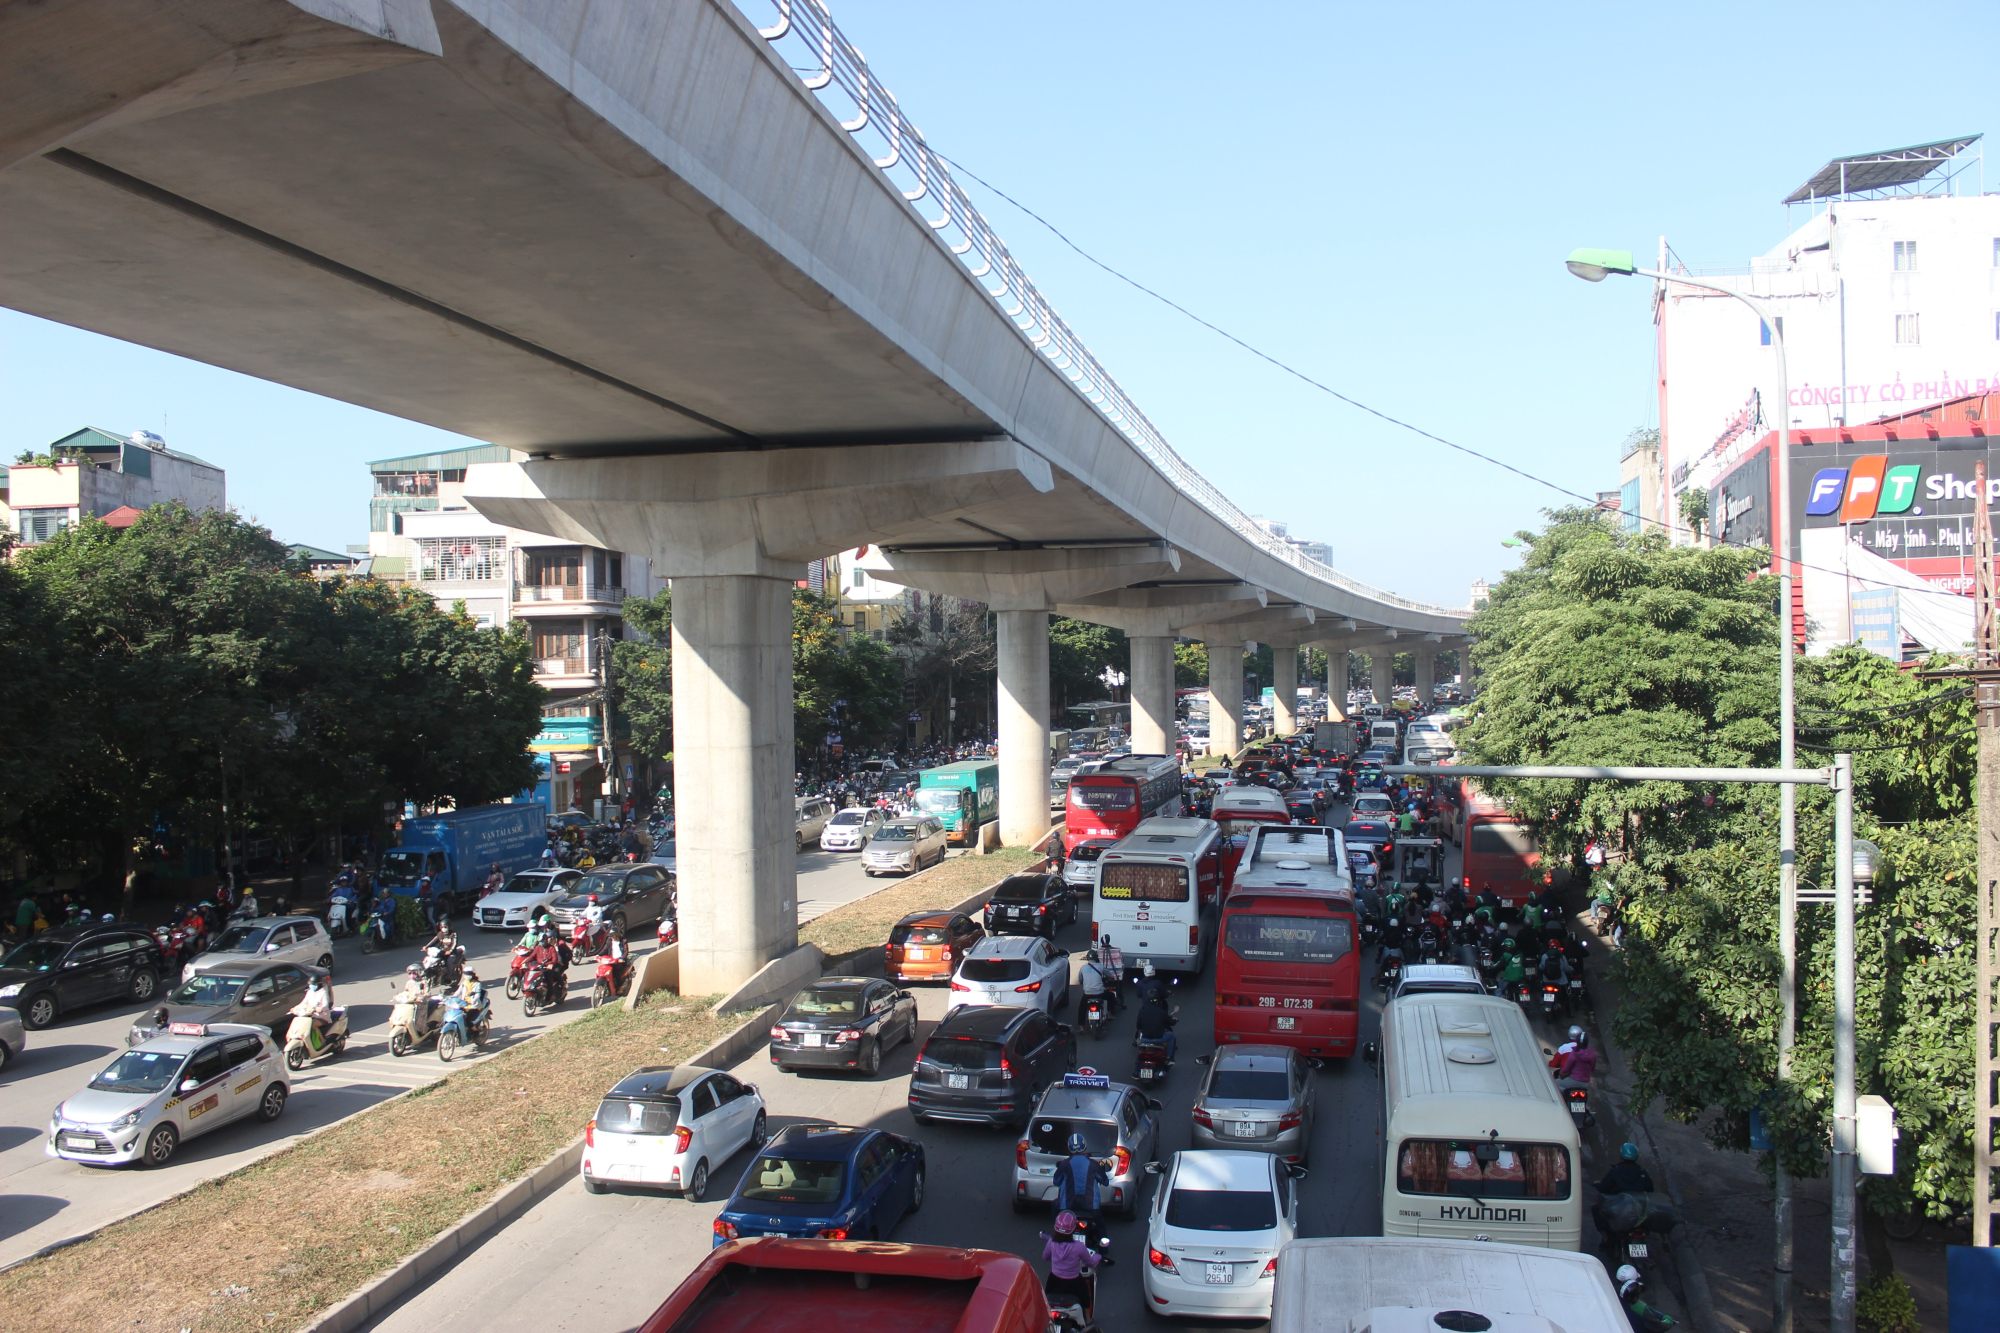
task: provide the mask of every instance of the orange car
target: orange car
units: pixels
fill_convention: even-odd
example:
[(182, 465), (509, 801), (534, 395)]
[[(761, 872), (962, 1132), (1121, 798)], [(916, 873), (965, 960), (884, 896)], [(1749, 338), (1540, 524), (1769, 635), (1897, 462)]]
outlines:
[(949, 980), (959, 960), (986, 935), (983, 926), (969, 915), (944, 911), (920, 911), (907, 915), (893, 927), (885, 951), (885, 972), (890, 979), (898, 981)]

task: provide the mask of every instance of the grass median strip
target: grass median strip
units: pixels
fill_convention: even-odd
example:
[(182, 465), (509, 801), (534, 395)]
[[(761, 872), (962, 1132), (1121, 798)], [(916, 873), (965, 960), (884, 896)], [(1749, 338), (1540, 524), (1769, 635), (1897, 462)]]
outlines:
[(636, 1067), (684, 1060), (734, 1029), (744, 1015), (713, 1016), (702, 1001), (663, 994), (631, 1013), (610, 1005), (460, 1070), (442, 1083), (363, 1112), (282, 1151), (71, 1246), (0, 1275), (0, 1322), (13, 1333), (109, 1329), (205, 1333), (301, 1329), (320, 1311), (402, 1261), (503, 1187), (534, 1169), (582, 1131), (607, 1087)]
[(833, 961), (886, 945), (891, 927), (905, 915), (920, 910), (948, 908), (1008, 875), (1017, 873), (1043, 858), (1024, 848), (1007, 848), (985, 856), (963, 856), (949, 859), (930, 869), (834, 909), (799, 927), (799, 943), (815, 943)]

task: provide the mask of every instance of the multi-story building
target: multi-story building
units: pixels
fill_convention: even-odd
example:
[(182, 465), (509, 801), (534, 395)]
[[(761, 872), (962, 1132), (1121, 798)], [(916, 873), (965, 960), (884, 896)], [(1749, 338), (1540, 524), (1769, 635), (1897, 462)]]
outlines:
[(373, 577), (412, 584), (447, 606), (460, 603), (479, 624), (502, 630), (516, 624), (532, 640), (536, 679), (552, 692), (542, 732), (534, 742), (540, 785), (538, 794), (554, 810), (591, 807), (592, 799), (645, 789), (660, 776), (619, 737), (615, 716), (609, 742), (604, 733), (603, 663), (607, 642), (625, 637), (622, 604), (628, 596), (649, 596), (665, 588), (643, 556), (574, 543), (492, 523), (464, 501), (465, 469), (470, 463), (507, 460), (510, 451), (496, 445), (373, 461), (368, 552)]
[[(1783, 202), (1805, 218), (1776, 247), (1739, 268), (1690, 268), (1661, 239), (1657, 268), (1722, 282), (1766, 303), (1779, 325), (1775, 331), (1737, 299), (1668, 281), (1656, 283), (1661, 449), (1653, 479), (1659, 506), (1646, 512), (1688, 539), (1679, 499), (1687, 490), (1711, 488), (1783, 419), (1794, 429), (1829, 431), (2000, 388), (2000, 195), (1972, 193), (1979, 135), (1832, 161)], [(1774, 331), (1785, 350), (1788, 386), (1780, 399)]]
[(47, 466), (21, 461), (6, 468), (0, 496), (8, 511), (7, 525), (22, 547), (46, 541), (86, 517), (106, 518), (121, 510), (142, 511), (157, 503), (178, 500), (194, 511), (226, 508), (226, 477), (221, 468), (168, 448), (159, 436), (142, 430), (124, 438), (96, 428), (84, 428), (51, 443), (41, 456), (51, 460)]
[(1330, 544), (1291, 537), (1286, 523), (1254, 516), (1252, 521), (1271, 535), (1280, 539), (1304, 555), (1323, 564), (1331, 565), (1333, 557)]

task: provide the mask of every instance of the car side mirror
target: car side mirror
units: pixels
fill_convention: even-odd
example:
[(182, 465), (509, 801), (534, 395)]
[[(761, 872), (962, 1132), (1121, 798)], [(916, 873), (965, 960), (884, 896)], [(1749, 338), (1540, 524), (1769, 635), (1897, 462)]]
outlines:
[(188, 1093), (192, 1092), (201, 1086), (198, 1080), (190, 1078), (182, 1081), (179, 1086), (178, 1090), (182, 1093)]
[(1144, 1166), (1144, 1172), (1148, 1175), (1159, 1175), (1161, 1168), (1161, 1163), (1156, 1162), (1147, 1162)]
[(1159, 1111), (1164, 1110), (1164, 1105), (1160, 1100), (1152, 1098), (1147, 1098), (1147, 1105), (1150, 1110)]
[(1305, 1166), (1293, 1163), (1287, 1163), (1285, 1168), (1288, 1174), (1295, 1179), (1304, 1179), (1308, 1174), (1308, 1170)]
[(277, 951), (276, 950), (279, 946), (274, 943), (267, 943), (264, 947), (264, 951), (269, 952)]
[(1379, 1057), (1379, 1049), (1376, 1043), (1370, 1042), (1364, 1045), (1362, 1051), (1363, 1060), (1372, 1065), (1377, 1064)]
[(1199, 1054), (1195, 1056), (1195, 1062), (1199, 1064), (1206, 1065), (1212, 1062), (1212, 1055), (1206, 1054)]

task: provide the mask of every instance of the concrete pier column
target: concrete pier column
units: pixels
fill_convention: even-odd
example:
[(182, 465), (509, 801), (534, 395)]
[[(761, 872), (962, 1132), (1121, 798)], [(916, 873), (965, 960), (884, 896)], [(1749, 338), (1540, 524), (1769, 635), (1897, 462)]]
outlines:
[(999, 773), (999, 834), (1004, 846), (1029, 847), (1047, 833), (1051, 825), (1048, 790), (1050, 767), (1049, 736), (1050, 681), (1049, 672), (1049, 614), (1045, 611), (1004, 610), (995, 612), (997, 639)]
[(1395, 648), (1370, 648), (1369, 655), (1371, 666), (1371, 691), (1375, 702), (1387, 709), (1392, 702), (1394, 696), (1393, 675)]
[(675, 788), (679, 802), (680, 973), (682, 993), (693, 995), (728, 992), (796, 944), (796, 898), (791, 581), (746, 574), (673, 578), (672, 644)]
[(1273, 682), (1274, 701), (1273, 712), (1274, 734), (1279, 737), (1293, 736), (1297, 731), (1297, 696), (1299, 677), (1297, 645), (1273, 644), (1274, 677)]
[(1244, 640), (1211, 639), (1206, 641), (1208, 656), (1208, 689), (1210, 732), (1209, 753), (1233, 757), (1242, 748), (1243, 708), (1243, 662)]
[(1175, 751), (1175, 638), (1168, 636), (1128, 637), (1130, 656), (1131, 743), (1134, 753), (1174, 755)]
[(1419, 702), (1419, 715), (1426, 715), (1434, 711), (1434, 689), (1436, 681), (1436, 650), (1424, 647), (1419, 647), (1413, 650), (1415, 676), (1414, 680)]
[(1325, 686), (1326, 696), (1326, 719), (1330, 722), (1341, 722), (1346, 720), (1347, 692), (1347, 670), (1349, 650), (1342, 644), (1320, 645), (1326, 656)]

